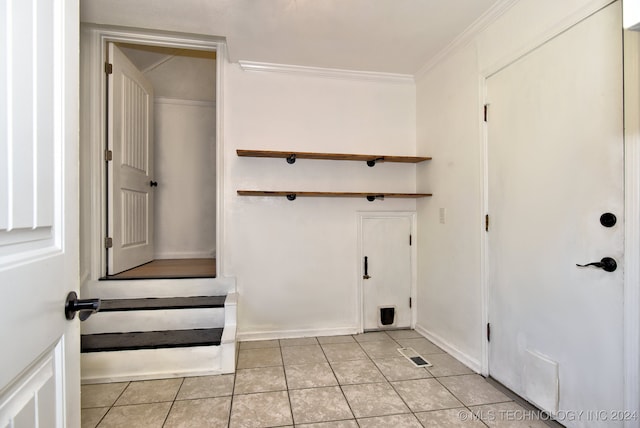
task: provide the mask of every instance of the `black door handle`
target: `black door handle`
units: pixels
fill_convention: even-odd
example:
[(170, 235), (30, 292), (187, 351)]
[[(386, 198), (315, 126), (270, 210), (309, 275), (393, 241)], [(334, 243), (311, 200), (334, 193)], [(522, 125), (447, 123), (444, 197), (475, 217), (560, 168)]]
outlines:
[(368, 258), (366, 255), (364, 258), (364, 272), (363, 279), (370, 279), (370, 277), (368, 274)]
[(581, 267), (585, 267), (592, 266), (603, 269), (608, 272), (614, 272), (617, 268), (617, 262), (613, 258), (607, 257), (603, 257), (600, 262), (595, 262), (589, 263), (584, 265), (576, 264), (576, 266)]
[(149, 184), (150, 184), (150, 187), (156, 187), (158, 186), (158, 182), (156, 181), (151, 180)]
[(65, 304), (65, 316), (68, 321), (74, 319), (76, 312), (80, 312), (79, 319), (83, 321), (89, 318), (93, 313), (98, 312), (101, 304), (100, 299), (93, 299), (79, 300), (75, 292), (71, 291), (67, 296)]

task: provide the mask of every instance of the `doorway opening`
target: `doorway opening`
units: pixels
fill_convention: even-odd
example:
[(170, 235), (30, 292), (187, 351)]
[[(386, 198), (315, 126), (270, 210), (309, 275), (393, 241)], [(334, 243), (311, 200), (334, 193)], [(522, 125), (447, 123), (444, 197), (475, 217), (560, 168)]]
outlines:
[(105, 279), (136, 279), (216, 277), (217, 184), (216, 171), (216, 51), (127, 43), (109, 42), (107, 48), (108, 55), (106, 140), (107, 144), (107, 159), (105, 195), (107, 248)]

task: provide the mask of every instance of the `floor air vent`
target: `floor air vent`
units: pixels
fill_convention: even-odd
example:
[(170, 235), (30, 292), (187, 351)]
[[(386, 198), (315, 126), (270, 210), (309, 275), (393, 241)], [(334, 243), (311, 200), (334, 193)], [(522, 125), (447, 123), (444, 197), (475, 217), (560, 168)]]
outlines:
[(431, 367), (432, 364), (415, 351), (413, 348), (399, 348), (398, 351), (399, 352), (417, 367)]

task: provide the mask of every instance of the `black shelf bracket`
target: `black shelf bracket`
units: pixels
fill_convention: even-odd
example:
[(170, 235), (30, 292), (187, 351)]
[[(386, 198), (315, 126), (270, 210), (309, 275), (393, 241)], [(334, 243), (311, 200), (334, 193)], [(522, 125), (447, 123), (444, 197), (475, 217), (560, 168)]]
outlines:
[(380, 200), (384, 200), (384, 195), (369, 195), (365, 197), (368, 201), (372, 202), (377, 199)]
[(296, 199), (297, 195), (294, 193), (290, 193), (292, 194), (287, 194), (286, 196), (287, 200), (292, 201), (294, 201)]
[(379, 157), (374, 159), (366, 161), (366, 162), (369, 167), (372, 167), (376, 165), (376, 163), (385, 161), (384, 160), (384, 157)]
[(296, 161), (296, 155), (297, 154), (293, 153), (286, 158), (286, 162), (289, 164), (294, 164)]

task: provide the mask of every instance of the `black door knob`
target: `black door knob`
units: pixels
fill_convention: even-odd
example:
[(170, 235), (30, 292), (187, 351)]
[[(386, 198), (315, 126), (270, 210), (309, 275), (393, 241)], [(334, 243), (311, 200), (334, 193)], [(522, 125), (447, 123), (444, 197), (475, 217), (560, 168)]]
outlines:
[(75, 292), (72, 291), (68, 293), (65, 303), (65, 316), (67, 320), (73, 320), (77, 312), (80, 312), (79, 318), (82, 322), (94, 313), (99, 311), (101, 303), (100, 299), (92, 299), (80, 300)]
[(149, 183), (151, 187), (156, 187), (158, 186), (158, 182), (156, 181), (152, 181), (154, 180), (150, 181), (150, 183)]
[(613, 258), (607, 257), (603, 257), (600, 262), (595, 262), (589, 263), (584, 265), (576, 264), (576, 266), (581, 267), (586, 267), (591, 266), (595, 267), (600, 268), (608, 272), (614, 272), (617, 268), (617, 262)]

